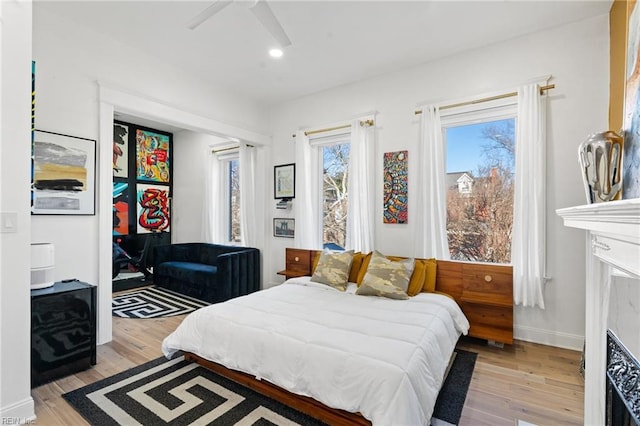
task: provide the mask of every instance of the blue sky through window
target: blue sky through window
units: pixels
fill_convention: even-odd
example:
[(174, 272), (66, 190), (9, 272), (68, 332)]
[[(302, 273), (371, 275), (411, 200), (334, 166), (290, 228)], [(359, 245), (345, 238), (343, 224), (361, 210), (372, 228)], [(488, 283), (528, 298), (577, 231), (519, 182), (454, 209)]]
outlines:
[(483, 149), (490, 141), (483, 137), (483, 129), (491, 125), (502, 127), (509, 121), (514, 119), (508, 119), (451, 127), (446, 129), (446, 173), (468, 171), (474, 173), (478, 170), (478, 166), (484, 163), (485, 158)]

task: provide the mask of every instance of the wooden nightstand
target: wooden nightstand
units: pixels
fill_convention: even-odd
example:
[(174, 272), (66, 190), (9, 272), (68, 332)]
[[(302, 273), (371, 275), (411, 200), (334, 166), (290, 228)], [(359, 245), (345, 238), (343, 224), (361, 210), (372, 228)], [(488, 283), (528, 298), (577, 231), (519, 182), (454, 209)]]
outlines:
[(513, 288), (512, 267), (505, 265), (485, 264), (462, 264), (462, 279), (463, 283), (461, 299), (461, 305), (471, 325), (468, 335), (481, 338), (509, 344), (513, 344)]

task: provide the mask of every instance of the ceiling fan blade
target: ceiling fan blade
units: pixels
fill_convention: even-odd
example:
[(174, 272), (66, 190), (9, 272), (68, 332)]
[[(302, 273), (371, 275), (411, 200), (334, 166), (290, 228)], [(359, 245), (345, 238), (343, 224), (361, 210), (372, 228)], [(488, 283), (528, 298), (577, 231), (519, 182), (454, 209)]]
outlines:
[(291, 42), (277, 18), (276, 18), (268, 4), (263, 0), (258, 0), (250, 9), (257, 18), (275, 39), (279, 43), (280, 47), (285, 47), (291, 45)]
[(232, 3), (232, 0), (218, 0), (205, 9), (189, 21), (186, 25), (188, 28), (193, 30), (205, 21), (223, 9), (227, 6)]

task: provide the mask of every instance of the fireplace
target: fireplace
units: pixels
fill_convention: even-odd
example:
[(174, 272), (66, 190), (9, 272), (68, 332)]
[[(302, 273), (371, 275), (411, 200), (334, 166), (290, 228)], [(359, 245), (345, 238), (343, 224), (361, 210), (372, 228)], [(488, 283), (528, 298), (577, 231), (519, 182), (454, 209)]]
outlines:
[(633, 199), (592, 204), (557, 210), (558, 215), (562, 217), (566, 226), (587, 230), (586, 276), (585, 291), (585, 380), (584, 425), (634, 425), (638, 423), (638, 411), (640, 407), (640, 376), (637, 368), (640, 355), (640, 341), (638, 331), (640, 327), (640, 311), (635, 312), (631, 320), (619, 321), (617, 326), (633, 332), (618, 340), (624, 333), (607, 333), (610, 307), (612, 292), (615, 296), (619, 286), (627, 288), (635, 296), (640, 288), (640, 199)]
[(607, 425), (616, 426), (633, 426), (640, 425), (640, 363), (619, 340), (610, 329), (607, 333), (606, 404), (605, 409)]

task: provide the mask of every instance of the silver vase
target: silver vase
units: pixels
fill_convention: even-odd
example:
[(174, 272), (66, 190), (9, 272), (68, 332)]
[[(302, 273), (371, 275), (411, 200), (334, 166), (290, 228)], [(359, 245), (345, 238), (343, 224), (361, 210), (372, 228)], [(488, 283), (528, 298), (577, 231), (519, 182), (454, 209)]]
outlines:
[(582, 175), (588, 204), (615, 200), (622, 188), (622, 164), (623, 138), (613, 131), (591, 134), (579, 147), (579, 159), (582, 169)]

